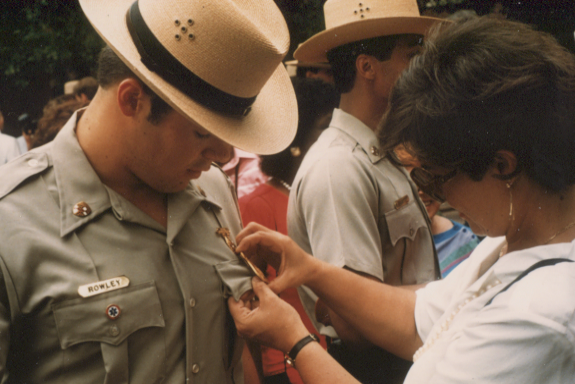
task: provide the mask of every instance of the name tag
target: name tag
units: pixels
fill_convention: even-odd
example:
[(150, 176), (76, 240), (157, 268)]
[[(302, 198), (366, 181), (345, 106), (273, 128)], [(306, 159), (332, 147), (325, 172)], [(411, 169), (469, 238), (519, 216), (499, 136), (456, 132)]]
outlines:
[(115, 290), (129, 286), (130, 282), (128, 278), (124, 276), (114, 278), (81, 286), (78, 289), (79, 295), (84, 298)]

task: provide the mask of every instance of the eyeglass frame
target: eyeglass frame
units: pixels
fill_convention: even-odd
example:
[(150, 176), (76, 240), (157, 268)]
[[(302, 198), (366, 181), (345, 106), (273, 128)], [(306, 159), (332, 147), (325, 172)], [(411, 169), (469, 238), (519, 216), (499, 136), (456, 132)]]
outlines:
[(411, 170), (410, 174), (411, 178), (420, 190), (428, 195), (432, 198), (440, 203), (444, 203), (446, 200), (442, 190), (443, 185), (457, 175), (458, 169), (456, 168), (444, 175), (435, 175), (423, 168), (416, 167)]

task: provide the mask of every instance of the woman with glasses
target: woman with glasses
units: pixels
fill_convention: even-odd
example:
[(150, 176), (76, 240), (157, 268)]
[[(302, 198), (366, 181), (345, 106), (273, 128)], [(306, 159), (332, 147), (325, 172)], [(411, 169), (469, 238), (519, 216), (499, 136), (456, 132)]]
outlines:
[(418, 288), (393, 287), (362, 279), (347, 271), (322, 263), (301, 250), (288, 238), (252, 225), (238, 235), (239, 250), (265, 257), (278, 267), (279, 277), (268, 287), (256, 279), (253, 286), (260, 302), (228, 302), (240, 333), (285, 351), (306, 383), (355, 383), (354, 379), (341, 370), (311, 338), (290, 309), (283, 305), (273, 292), (301, 284), (309, 286), (329, 306), (375, 344), (414, 362), (405, 383), (572, 383), (575, 379), (575, 156), (575, 58), (549, 36), (518, 23), (485, 17), (456, 23), (432, 34), (422, 55), (412, 61), (410, 67), (396, 83), (387, 114), (380, 128), (380, 141), (390, 151), (401, 143), (419, 162), (410, 174), (421, 190), (439, 201), (448, 201), (478, 235), (487, 236), (469, 257), (444, 279)]

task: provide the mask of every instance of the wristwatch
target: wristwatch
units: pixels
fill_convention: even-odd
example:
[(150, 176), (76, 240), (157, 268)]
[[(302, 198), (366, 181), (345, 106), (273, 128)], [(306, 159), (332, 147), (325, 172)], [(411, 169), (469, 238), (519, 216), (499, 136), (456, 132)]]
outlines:
[(296, 357), (301, 350), (306, 345), (311, 342), (319, 342), (319, 338), (314, 334), (309, 334), (296, 343), (295, 345), (284, 357), (285, 362), (290, 366), (295, 368), (295, 361)]

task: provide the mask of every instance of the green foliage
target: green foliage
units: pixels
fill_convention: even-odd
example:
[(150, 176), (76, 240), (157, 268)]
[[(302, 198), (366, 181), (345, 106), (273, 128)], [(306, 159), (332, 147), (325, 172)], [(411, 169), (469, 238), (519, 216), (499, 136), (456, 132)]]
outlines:
[(95, 68), (97, 54), (104, 44), (88, 23), (75, 1), (51, 0), (2, 0), (0, 11), (0, 73), (5, 81), (23, 90), (28, 86), (33, 79), (46, 78), (53, 82), (66, 81), (65, 74), (68, 70), (80, 71), (80, 75), (87, 75)]
[(458, 5), (468, 0), (420, 0), (418, 1), (419, 3), (421, 8), (430, 8), (441, 7), (449, 5)]
[(313, 35), (323, 30), (325, 26), (324, 22), (323, 7), (325, 0), (274, 0), (282, 12), (285, 18), (289, 28), (291, 41), (290, 54), (293, 54), (298, 45), (306, 40)]

